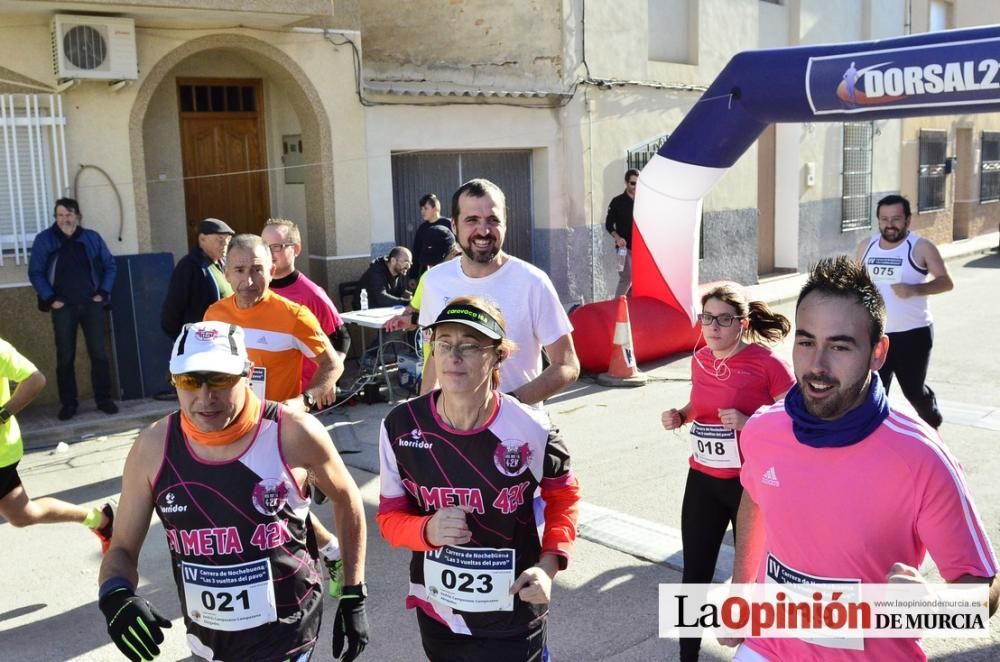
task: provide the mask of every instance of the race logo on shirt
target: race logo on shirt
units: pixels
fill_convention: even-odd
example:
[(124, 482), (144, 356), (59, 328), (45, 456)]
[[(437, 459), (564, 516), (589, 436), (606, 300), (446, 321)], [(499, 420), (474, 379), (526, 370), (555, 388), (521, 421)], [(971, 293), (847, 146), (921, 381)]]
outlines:
[(159, 505), (161, 513), (176, 513), (187, 512), (188, 506), (177, 503), (176, 495), (172, 492), (167, 492), (164, 496)]
[(210, 328), (197, 328), (195, 332), (195, 336), (200, 340), (205, 341), (210, 341), (214, 339), (218, 336), (217, 330)]
[(398, 437), (396, 443), (398, 447), (405, 448), (412, 448), (428, 450), (432, 449), (433, 443), (426, 440), (420, 429), (415, 428), (408, 433)]
[(498, 470), (505, 475), (511, 477), (517, 476), (524, 472), (527, 467), (532, 455), (528, 443), (513, 439), (500, 441), (497, 446), (494, 453), (494, 462)]
[(252, 494), (252, 502), (256, 510), (265, 516), (272, 516), (278, 513), (286, 504), (289, 487), (282, 479), (263, 479), (254, 486)]

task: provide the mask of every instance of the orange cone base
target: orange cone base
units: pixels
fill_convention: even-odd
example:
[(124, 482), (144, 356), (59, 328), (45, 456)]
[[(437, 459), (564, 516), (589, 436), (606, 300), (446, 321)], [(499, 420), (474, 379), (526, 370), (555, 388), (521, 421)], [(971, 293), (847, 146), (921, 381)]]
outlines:
[(602, 373), (598, 375), (597, 380), (601, 385), (613, 387), (636, 387), (645, 385), (647, 382), (647, 374), (637, 371), (634, 375), (626, 377), (618, 377), (614, 376), (609, 373)]

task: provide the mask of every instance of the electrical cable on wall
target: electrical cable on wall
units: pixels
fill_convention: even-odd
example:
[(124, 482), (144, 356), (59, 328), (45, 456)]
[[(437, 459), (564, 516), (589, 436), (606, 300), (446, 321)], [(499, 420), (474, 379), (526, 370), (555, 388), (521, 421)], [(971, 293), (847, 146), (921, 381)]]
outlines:
[(89, 164), (80, 164), (79, 168), (74, 178), (73, 187), (73, 197), (77, 199), (78, 181), (84, 170), (89, 169), (94, 169), (103, 175), (110, 184), (116, 198), (119, 215), (119, 220), (118, 241), (123, 242), (124, 220), (124, 212), (122, 198), (115, 183), (107, 172), (98, 166)]

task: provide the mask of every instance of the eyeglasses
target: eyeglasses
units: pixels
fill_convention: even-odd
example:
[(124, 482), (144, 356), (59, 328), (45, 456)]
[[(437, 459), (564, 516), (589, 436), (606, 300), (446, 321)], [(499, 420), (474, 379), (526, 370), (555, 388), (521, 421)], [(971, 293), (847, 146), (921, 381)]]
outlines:
[(484, 352), (493, 349), (496, 345), (480, 345), (472, 343), (465, 343), (457, 345), (443, 340), (434, 340), (431, 344), (434, 353), (449, 354), (456, 352), (464, 359), (471, 359)]
[(636, 186), (638, 180), (628, 181), (628, 186), (632, 187)]
[(189, 391), (196, 391), (200, 389), (202, 385), (207, 384), (210, 390), (221, 390), (234, 387), (245, 374), (234, 375), (222, 373), (206, 372), (189, 372), (191, 373), (175, 374), (171, 375), (171, 381), (174, 386), (182, 390)]
[(731, 327), (734, 321), (744, 317), (730, 314), (723, 314), (716, 316), (707, 313), (703, 313), (697, 316), (700, 320), (702, 325), (707, 327), (712, 325), (714, 321), (718, 323), (720, 327)]
[(269, 244), (270, 251), (275, 252), (279, 252), (295, 245), (294, 243), (275, 243), (273, 244)]

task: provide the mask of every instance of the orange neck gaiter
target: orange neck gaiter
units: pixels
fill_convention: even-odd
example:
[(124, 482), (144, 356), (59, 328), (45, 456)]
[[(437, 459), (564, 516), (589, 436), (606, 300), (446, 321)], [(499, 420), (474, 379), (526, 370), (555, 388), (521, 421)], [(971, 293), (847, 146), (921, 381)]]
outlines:
[(243, 409), (231, 424), (222, 430), (214, 432), (204, 432), (192, 423), (185, 413), (181, 410), (181, 428), (186, 437), (200, 444), (210, 446), (220, 446), (234, 443), (248, 433), (258, 422), (261, 410), (261, 402), (248, 386), (246, 393), (246, 400)]

